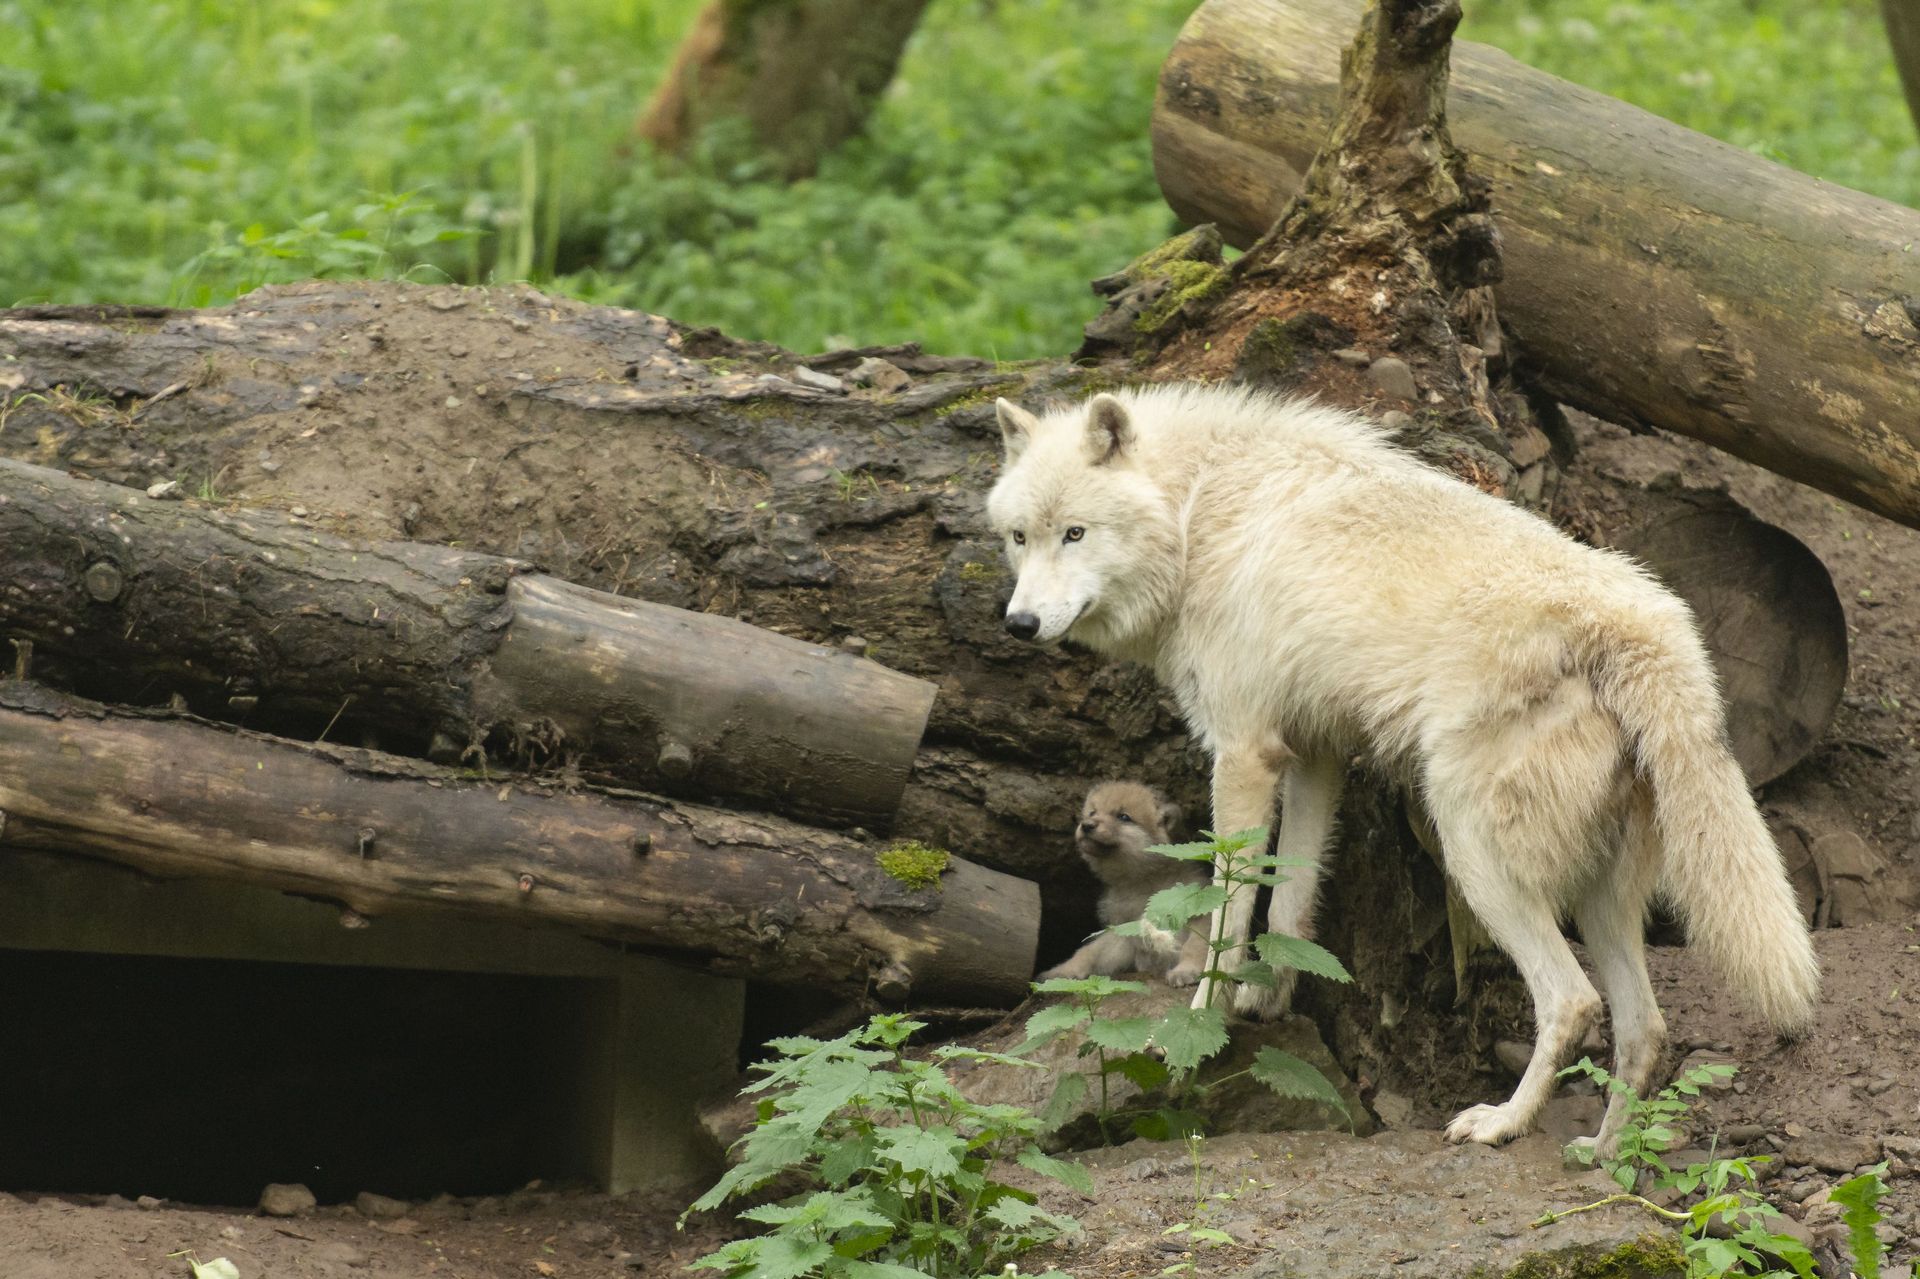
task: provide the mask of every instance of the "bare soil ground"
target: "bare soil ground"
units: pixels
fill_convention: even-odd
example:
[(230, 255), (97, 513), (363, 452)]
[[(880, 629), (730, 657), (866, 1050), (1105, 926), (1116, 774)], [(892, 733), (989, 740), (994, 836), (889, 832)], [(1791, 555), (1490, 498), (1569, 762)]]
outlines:
[[(1741, 503), (1804, 540), (1829, 566), (1845, 605), (1854, 653), (1845, 702), (1823, 745), (1762, 795), (1775, 823), (1856, 834), (1876, 862), (1858, 919), (1816, 937), (1828, 973), (1819, 1027), (1809, 1039), (1789, 1049), (1759, 1034), (1680, 950), (1655, 949), (1656, 984), (1674, 1041), (1672, 1063), (1692, 1053), (1739, 1062), (1738, 1080), (1700, 1105), (1693, 1143), (1774, 1154), (1768, 1193), (1819, 1229), (1818, 1190), (1884, 1155), (1894, 1164), (1886, 1233), (1902, 1261), (1920, 1244), (1920, 1170), (1912, 1153), (1919, 1133), (1920, 939), (1910, 898), (1919, 830), (1920, 535), (1685, 441), (1581, 422), (1584, 450), (1559, 503), (1567, 522), (1602, 539), (1619, 524), (1629, 494), (1650, 484), (1725, 485)], [(704, 1221), (676, 1233), (672, 1221), (697, 1187), (617, 1197), (535, 1188), (500, 1197), (414, 1204), (398, 1219), (370, 1219), (351, 1205), (326, 1205), (306, 1217), (270, 1220), (249, 1210), (38, 1195), (0, 1195), (0, 1279), (144, 1279), (188, 1274), (188, 1261), (228, 1257), (244, 1276), (384, 1277), (667, 1276), (729, 1236), (729, 1223)], [(1544, 1132), (1502, 1151), (1448, 1149), (1438, 1141), (1439, 1108), (1421, 1105), (1366, 1141), (1322, 1133), (1222, 1137), (1204, 1147), (1199, 1166), (1203, 1189), (1240, 1191), (1216, 1216), (1240, 1244), (1193, 1255), (1194, 1274), (1464, 1274), (1470, 1265), (1499, 1264), (1548, 1241), (1525, 1224), (1539, 1212), (1599, 1197), (1595, 1175), (1562, 1171), (1557, 1144), (1596, 1121), (1599, 1098), (1573, 1089), (1556, 1100)], [(1050, 1260), (1082, 1276), (1152, 1274), (1187, 1257), (1161, 1231), (1194, 1215), (1194, 1167), (1183, 1148), (1136, 1145), (1088, 1156), (1099, 1184), (1093, 1202), (1059, 1202), (1089, 1225), (1086, 1240)], [(1611, 1246), (1642, 1233), (1648, 1219), (1613, 1208), (1554, 1227), (1560, 1244)], [(337, 452), (338, 481), (343, 493), (364, 482), (363, 459)], [(1449, 1099), (1454, 1106), (1501, 1096), (1512, 1080), (1486, 1075), (1483, 1094)]]

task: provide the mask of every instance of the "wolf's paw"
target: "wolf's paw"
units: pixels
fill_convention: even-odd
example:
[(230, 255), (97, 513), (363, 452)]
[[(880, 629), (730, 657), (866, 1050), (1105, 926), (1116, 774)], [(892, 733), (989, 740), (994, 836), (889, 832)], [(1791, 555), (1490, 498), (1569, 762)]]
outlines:
[(1069, 963), (1062, 963), (1039, 973), (1034, 980), (1040, 982), (1061, 978), (1072, 979), (1083, 979), (1091, 975), (1089, 972), (1083, 971), (1077, 966)]
[(1168, 970), (1165, 976), (1166, 983), (1174, 987), (1185, 987), (1195, 985), (1204, 971), (1204, 966), (1180, 963)]
[(1474, 1141), (1490, 1145), (1500, 1145), (1525, 1133), (1531, 1126), (1531, 1117), (1519, 1114), (1510, 1103), (1499, 1105), (1479, 1104), (1460, 1112), (1448, 1125), (1445, 1134), (1447, 1141), (1457, 1143)]
[(1247, 983), (1238, 985), (1232, 992), (1230, 1007), (1235, 1015), (1257, 1021), (1273, 1021), (1288, 1012), (1293, 985), (1289, 981), (1283, 988), (1270, 988)]

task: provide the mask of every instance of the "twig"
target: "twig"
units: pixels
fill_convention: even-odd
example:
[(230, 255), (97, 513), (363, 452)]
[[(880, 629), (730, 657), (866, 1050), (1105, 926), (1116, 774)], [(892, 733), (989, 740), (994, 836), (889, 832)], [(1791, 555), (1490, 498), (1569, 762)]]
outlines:
[(343, 701), (341, 706), (316, 739), (315, 744), (324, 742), (328, 734), (354, 698), (354, 694), (348, 693)]
[(1682, 1222), (1690, 1220), (1690, 1214), (1666, 1209), (1639, 1195), (1631, 1193), (1616, 1193), (1596, 1202), (1562, 1211), (1546, 1213), (1530, 1223), (1531, 1228), (1537, 1229), (1554, 1223), (1567, 1217), (1591, 1211), (1618, 1203), (1634, 1203), (1667, 1220)]

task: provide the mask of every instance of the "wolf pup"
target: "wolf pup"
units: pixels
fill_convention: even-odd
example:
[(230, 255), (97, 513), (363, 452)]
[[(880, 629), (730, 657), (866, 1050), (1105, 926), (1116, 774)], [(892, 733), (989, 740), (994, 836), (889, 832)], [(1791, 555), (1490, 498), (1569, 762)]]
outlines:
[[(1169, 842), (1169, 835), (1180, 814), (1180, 808), (1141, 783), (1116, 781), (1097, 784), (1087, 795), (1075, 830), (1074, 846), (1104, 888), (1097, 907), (1101, 924), (1110, 926), (1140, 919), (1151, 896), (1162, 889), (1207, 878), (1204, 866), (1144, 851), (1150, 846)], [(1207, 937), (1195, 926), (1178, 937), (1147, 925), (1141, 936), (1120, 936), (1106, 931), (1093, 936), (1065, 961), (1041, 973), (1039, 979), (1114, 976), (1136, 970), (1161, 977), (1179, 959), (1184, 984), (1192, 984), (1206, 967)]]
[[(1543, 520), (1397, 451), (1367, 419), (1332, 407), (1225, 386), (1168, 385), (1097, 397), (1041, 417), (999, 400), (1006, 465), (986, 504), (1018, 577), (1004, 623), (1015, 638), (1045, 644), (1067, 638), (1152, 666), (1213, 758), (1213, 829), (1226, 833), (1264, 825), (1282, 789), (1278, 856), (1311, 865), (1329, 842), (1347, 758), (1364, 749), (1417, 794), (1437, 831), (1450, 878), (1526, 980), (1536, 1015), (1535, 1052), (1509, 1101), (1469, 1107), (1449, 1124), (1447, 1138), (1497, 1144), (1528, 1131), (1568, 1057), (1597, 1019), (1601, 1001), (1559, 930), (1563, 911), (1578, 924), (1612, 1015), (1619, 1077), (1645, 1093), (1666, 1035), (1643, 960), (1643, 915), (1657, 887), (1681, 908), (1693, 945), (1776, 1031), (1792, 1036), (1812, 1023), (1819, 969), (1775, 847), (1727, 745), (1716, 678), (1688, 608), (1628, 558), (1577, 543)], [(1318, 870), (1300, 867), (1272, 893), (1269, 923), (1277, 932), (1306, 935)], [(1242, 887), (1224, 906), (1225, 972), (1243, 963), (1253, 895)], [(1603, 1154), (1615, 1147), (1626, 1108), (1616, 1093), (1595, 1140)], [(1237, 1009), (1259, 1009), (1264, 991), (1242, 986)]]

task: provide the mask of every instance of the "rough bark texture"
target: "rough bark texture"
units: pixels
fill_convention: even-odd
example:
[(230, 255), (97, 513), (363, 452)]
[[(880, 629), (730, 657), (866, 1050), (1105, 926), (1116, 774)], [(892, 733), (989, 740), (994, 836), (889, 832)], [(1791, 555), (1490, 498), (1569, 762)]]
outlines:
[(511, 767), (563, 768), (603, 783), (702, 795), (824, 822), (889, 826), (934, 698), (934, 686), (866, 661), (726, 619), (612, 596), (532, 573), (521, 561), (431, 545), (344, 539), (299, 516), (152, 498), (125, 488), (0, 459), (0, 540), (12, 569), (0, 588), (0, 634), (32, 641), (35, 668), (61, 685), (116, 702), (180, 696), (192, 710), (287, 734), (358, 742), (369, 734), (394, 752), (479, 762)]
[(1034, 885), (953, 858), (937, 887), (913, 889), (882, 871), (872, 846), (790, 823), (629, 796), (501, 782), (366, 750), (298, 744), (241, 730), (115, 711), (18, 682), (0, 682), (0, 836), (5, 844), (84, 851), (160, 875), (229, 878), (338, 901), (364, 919), (400, 911), (447, 910), (558, 927), (671, 954), (704, 957), (711, 971), (814, 984), (895, 1001), (1009, 1004), (1023, 996), (1032, 966), (1040, 903)]
[(919, 22), (927, 0), (709, 0), (682, 44), (660, 88), (635, 125), (637, 135), (668, 154), (682, 154), (713, 124), (736, 117), (746, 122), (752, 140), (779, 174), (790, 179), (811, 175), (826, 154), (859, 131), (892, 78), (906, 44)]
[[(813, 643), (856, 650), (940, 688), (894, 829), (1044, 883), (1061, 909), (1048, 912), (1047, 960), (1065, 954), (1092, 924), (1084, 871), (1069, 842), (1083, 789), (1100, 776), (1140, 776), (1167, 786), (1190, 813), (1204, 813), (1206, 766), (1148, 673), (1065, 652), (1038, 653), (1005, 637), (998, 616), (1006, 588), (1001, 552), (979, 513), (999, 455), (992, 396), (1077, 394), (1112, 383), (1113, 373), (1052, 363), (1010, 368), (898, 349), (811, 357), (813, 367), (849, 377), (863, 359), (885, 358), (909, 376), (903, 389), (836, 393), (803, 388), (796, 357), (634, 312), (590, 307), (522, 290), (467, 290), (384, 284), (320, 284), (263, 290), (224, 310), (137, 314), (96, 308), (0, 313), (0, 453), (138, 487), (178, 478), (187, 492), (218, 492), (211, 504), (306, 508), (309, 520), (345, 537), (426, 540), (528, 560), (569, 581), (655, 602), (730, 616)], [(221, 697), (193, 703), (205, 715), (238, 718)], [(154, 686), (137, 700), (164, 706), (171, 688)]]
[[(1920, 521), (1920, 337), (1907, 303), (1920, 293), (1920, 213), (1805, 177), (1605, 97), (1532, 70), (1483, 45), (1457, 47), (1452, 114), (1459, 142), (1491, 184), (1506, 266), (1498, 292), (1501, 318), (1544, 391), (1612, 421), (1655, 425), (1700, 439), (1910, 525)], [(1172, 205), (1190, 219), (1216, 222), (1233, 244), (1252, 244), (1288, 205), (1334, 116), (1340, 50), (1361, 14), (1355, 0), (1210, 0), (1193, 16), (1164, 68), (1153, 123), (1156, 171)]]

